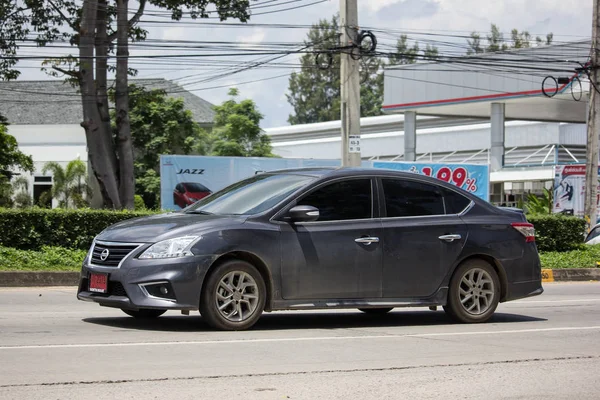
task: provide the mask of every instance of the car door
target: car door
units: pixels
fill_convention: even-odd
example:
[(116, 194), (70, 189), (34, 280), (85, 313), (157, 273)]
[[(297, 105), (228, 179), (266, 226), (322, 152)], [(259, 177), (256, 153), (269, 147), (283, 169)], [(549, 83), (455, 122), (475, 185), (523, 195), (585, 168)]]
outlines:
[(282, 295), (284, 299), (350, 299), (381, 297), (382, 248), (380, 239), (382, 233), (380, 220), (375, 218), (378, 209), (375, 205), (375, 180), (367, 177), (336, 180), (320, 186), (298, 199), (295, 205), (310, 205), (319, 209), (320, 215), (317, 221), (292, 224), (288, 223), (283, 224), (281, 229), (282, 247)]
[[(382, 219), (383, 235), (383, 297), (390, 298), (426, 297), (434, 294), (449, 270), (460, 255), (467, 237), (467, 226), (451, 208), (459, 207), (467, 208), (470, 200), (451, 190), (432, 184), (410, 179), (381, 178), (382, 197), (384, 201), (384, 215)], [(447, 208), (444, 195), (447, 196)]]

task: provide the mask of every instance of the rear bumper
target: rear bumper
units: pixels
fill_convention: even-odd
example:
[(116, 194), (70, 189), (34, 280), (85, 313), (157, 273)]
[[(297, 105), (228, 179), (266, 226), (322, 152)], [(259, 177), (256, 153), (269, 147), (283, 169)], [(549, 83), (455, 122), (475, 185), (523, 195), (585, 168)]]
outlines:
[(503, 302), (516, 300), (524, 298), (536, 296), (541, 295), (544, 291), (541, 280), (536, 279), (531, 281), (514, 283), (508, 285), (507, 294)]

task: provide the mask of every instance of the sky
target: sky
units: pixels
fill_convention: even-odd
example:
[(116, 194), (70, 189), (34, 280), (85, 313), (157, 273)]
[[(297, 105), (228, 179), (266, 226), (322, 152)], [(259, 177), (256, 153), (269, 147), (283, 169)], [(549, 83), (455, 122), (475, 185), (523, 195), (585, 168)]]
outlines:
[[(470, 32), (476, 31), (485, 36), (494, 22), (507, 38), (513, 28), (527, 31), (534, 37), (553, 32), (556, 43), (589, 38), (592, 24), (592, 0), (496, 0), (359, 0), (359, 26), (385, 31), (377, 34), (379, 43), (392, 45), (400, 34), (406, 33), (410, 40), (454, 43), (465, 45)], [(277, 65), (264, 65), (231, 75), (232, 67), (239, 67), (239, 61), (263, 60), (275, 57), (266, 55), (236, 56), (222, 57), (223, 49), (215, 51), (214, 44), (212, 49), (168, 49), (152, 47), (134, 47), (129, 53), (134, 56), (171, 54), (181, 56), (195, 55), (184, 59), (180, 57), (153, 59), (144, 63), (133, 61), (131, 66), (139, 70), (137, 78), (163, 78), (171, 80), (213, 104), (219, 104), (228, 98), (229, 87), (238, 87), (241, 98), (249, 98), (255, 101), (260, 111), (265, 117), (261, 124), (262, 128), (285, 126), (292, 109), (286, 98), (290, 73), (298, 70), (298, 55), (289, 55), (277, 61)], [(280, 49), (284, 44), (293, 49), (299, 49), (309, 29), (297, 25), (310, 25), (322, 18), (330, 19), (339, 9), (340, 0), (259, 0), (247, 26), (228, 26), (216, 23), (218, 19), (176, 22), (164, 17), (157, 16), (163, 12), (155, 7), (148, 7), (141, 26), (149, 31), (148, 42), (157, 40), (161, 43), (177, 41), (198, 41), (231, 42), (229, 51), (253, 47), (259, 49), (268, 43), (277, 42)], [(19, 64), (22, 73), (18, 80), (37, 80), (50, 79), (45, 72), (40, 71), (40, 62), (31, 60)], [(23, 54), (55, 54), (59, 52), (76, 54), (76, 49), (28, 49)], [(136, 2), (130, 1), (130, 8), (138, 7)], [(280, 25), (294, 25), (292, 28)], [(261, 24), (279, 25), (275, 27)]]

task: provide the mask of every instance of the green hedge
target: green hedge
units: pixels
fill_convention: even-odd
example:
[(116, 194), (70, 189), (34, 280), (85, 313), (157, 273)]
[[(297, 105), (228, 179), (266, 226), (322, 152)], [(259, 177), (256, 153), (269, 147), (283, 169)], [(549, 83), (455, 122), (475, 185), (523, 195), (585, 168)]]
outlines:
[(528, 221), (534, 225), (536, 232), (536, 241), (539, 251), (556, 251), (561, 252), (578, 249), (585, 239), (585, 222), (582, 218), (552, 215), (544, 216), (527, 216)]
[(0, 209), (0, 246), (9, 247), (24, 250), (38, 250), (45, 246), (87, 250), (95, 236), (107, 227), (115, 223), (128, 219), (150, 215), (154, 213), (149, 211), (136, 211), (84, 210), (44, 209), (32, 208), (19, 210), (15, 209)]
[(43, 247), (40, 251), (24, 250), (2, 247), (0, 245), (0, 271), (79, 271), (86, 254), (86, 250), (67, 249), (56, 247)]
[(565, 252), (540, 252), (540, 257), (542, 268), (554, 269), (575, 268), (597, 268), (597, 262), (600, 262), (600, 245), (582, 245), (579, 249)]

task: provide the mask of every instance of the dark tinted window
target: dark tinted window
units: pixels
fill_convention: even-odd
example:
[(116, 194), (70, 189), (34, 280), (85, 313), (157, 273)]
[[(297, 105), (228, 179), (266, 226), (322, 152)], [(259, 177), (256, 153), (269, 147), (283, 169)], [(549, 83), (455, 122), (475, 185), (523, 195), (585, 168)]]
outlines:
[(470, 203), (472, 201), (459, 193), (442, 187), (446, 209), (446, 214), (460, 214)]
[(349, 220), (354, 219), (364, 219), (372, 217), (372, 202), (371, 179), (356, 179), (354, 180), (342, 181), (325, 186), (311, 193), (299, 201), (297, 205), (310, 205), (319, 209), (320, 213), (319, 221)]
[(436, 186), (407, 180), (382, 179), (385, 198), (387, 217), (408, 217), (417, 216), (444, 215), (444, 206), (442, 196), (440, 191)]

